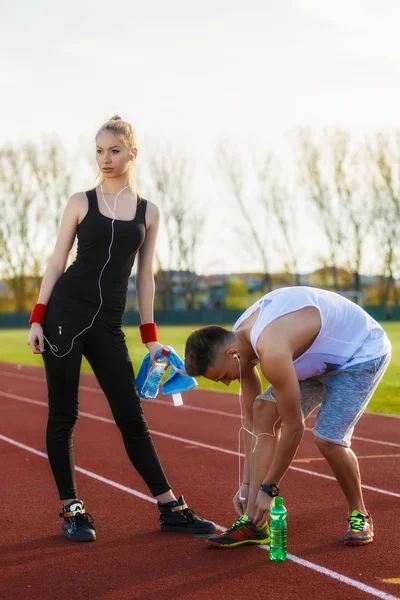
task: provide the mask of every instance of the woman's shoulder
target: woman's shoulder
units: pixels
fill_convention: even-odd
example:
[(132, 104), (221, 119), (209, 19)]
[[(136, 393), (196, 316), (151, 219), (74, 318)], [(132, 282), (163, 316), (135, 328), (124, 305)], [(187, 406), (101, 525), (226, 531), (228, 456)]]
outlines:
[(145, 202), (146, 216), (146, 220), (148, 224), (150, 224), (159, 220), (160, 211), (159, 210), (158, 206), (153, 202), (149, 200), (142, 198), (140, 199)]
[(75, 205), (80, 205), (83, 203), (87, 203), (87, 194), (84, 190), (79, 192), (73, 193), (69, 198), (68, 203)]
[(88, 199), (85, 191), (77, 192), (71, 195), (68, 200), (67, 205), (67, 209), (77, 214), (80, 222), (86, 213), (88, 209)]

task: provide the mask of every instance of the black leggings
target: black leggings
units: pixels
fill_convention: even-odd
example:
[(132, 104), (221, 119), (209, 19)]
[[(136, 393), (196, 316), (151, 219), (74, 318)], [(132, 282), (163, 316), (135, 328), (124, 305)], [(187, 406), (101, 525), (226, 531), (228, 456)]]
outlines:
[[(75, 480), (73, 446), (73, 431), (78, 415), (78, 398), (79, 378), (82, 356), (86, 357), (108, 401), (115, 421), (122, 435), (127, 453), (134, 467), (143, 478), (154, 497), (169, 491), (170, 486), (165, 476), (152, 441), (143, 412), (136, 386), (133, 369), (125, 342), (125, 337), (120, 327), (112, 327), (101, 321), (95, 321), (94, 325), (74, 342), (73, 350), (66, 356), (62, 358), (55, 357), (46, 343), (46, 351), (43, 355), (48, 385), (49, 413), (46, 438), (47, 450), (51, 467), (58, 489), (61, 500), (78, 497)], [(47, 321), (44, 332), (50, 331), (48, 338), (52, 344), (57, 342), (56, 336), (57, 327)]]

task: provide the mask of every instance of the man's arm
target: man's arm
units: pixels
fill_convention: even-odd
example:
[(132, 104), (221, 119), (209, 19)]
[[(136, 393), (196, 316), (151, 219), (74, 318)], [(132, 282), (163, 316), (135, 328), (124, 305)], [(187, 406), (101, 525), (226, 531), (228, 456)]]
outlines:
[[(304, 421), (301, 409), (300, 387), (294, 367), (291, 348), (282, 346), (279, 350), (264, 352), (260, 357), (260, 365), (263, 373), (273, 386), (277, 408), (281, 421), (281, 434), (274, 457), (263, 483), (268, 484), (278, 484), (286, 472), (293, 460), (303, 435), (304, 429)], [(262, 525), (266, 520), (271, 500), (268, 495), (261, 491), (257, 495), (255, 520), (255, 525)], [(255, 434), (259, 432), (255, 423)]]
[[(246, 377), (242, 379), (241, 385), (242, 389), (243, 409), (244, 425), (247, 430), (253, 431), (253, 405), (256, 397), (262, 393), (262, 386), (260, 377), (257, 368), (254, 366)], [(244, 446), (244, 451), (245, 455), (242, 479), (245, 484), (241, 485), (233, 500), (235, 509), (239, 515), (245, 514), (249, 491), (250, 475), (250, 469), (252, 440), (253, 436), (246, 431), (243, 432)], [(240, 499), (245, 497), (245, 501)]]
[[(246, 378), (242, 378), (242, 389), (244, 418), (244, 425), (249, 431), (253, 431), (253, 406), (256, 397), (262, 393), (262, 387), (261, 380), (257, 368), (253, 367)], [(252, 436), (246, 430), (244, 433), (245, 457), (243, 477), (243, 481), (250, 482), (250, 463), (249, 459), (252, 445)]]

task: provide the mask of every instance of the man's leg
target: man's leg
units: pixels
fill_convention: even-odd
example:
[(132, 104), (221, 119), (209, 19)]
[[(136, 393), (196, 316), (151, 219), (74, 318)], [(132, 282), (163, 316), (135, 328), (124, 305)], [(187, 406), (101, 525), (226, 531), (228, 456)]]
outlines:
[[(207, 544), (219, 548), (229, 548), (244, 544), (262, 544), (269, 543), (269, 527), (267, 522), (260, 529), (252, 524), (255, 513), (255, 501), (261, 484), (268, 472), (275, 454), (280, 435), (281, 421), (277, 409), (274, 397), (273, 389), (271, 385), (264, 393), (256, 398), (253, 408), (253, 421), (252, 452), (250, 458), (250, 482), (249, 495), (246, 507), (246, 513), (224, 533), (208, 538)], [(320, 403), (324, 387), (318, 381), (308, 380), (300, 383), (302, 410), (305, 419)]]
[(339, 445), (315, 436), (315, 443), (322, 454), (329, 464), (348, 502), (349, 514), (356, 510), (364, 514), (368, 513), (364, 503), (361, 485), (361, 479), (358, 461), (356, 456), (350, 447)]
[[(263, 394), (257, 397), (254, 404), (253, 413), (254, 433), (257, 437), (253, 443), (253, 452), (251, 458), (251, 470), (249, 499), (247, 507), (247, 515), (253, 519), (255, 511), (255, 501), (262, 482), (266, 476), (269, 470), (276, 451), (280, 436), (281, 422), (275, 401), (273, 388), (271, 385)], [(305, 420), (322, 401), (323, 391), (323, 386), (318, 381), (310, 379), (300, 382), (301, 400), (301, 408)]]
[(330, 373), (319, 378), (325, 389), (324, 397), (314, 430), (316, 444), (330, 466), (347, 500), (351, 528), (353, 516), (355, 529), (348, 532), (345, 537), (345, 543), (352, 544), (360, 544), (372, 541), (373, 535), (372, 520), (364, 526), (361, 522), (363, 515), (368, 522), (370, 516), (365, 506), (362, 492), (360, 472), (357, 457), (350, 448), (351, 438), (355, 425), (363, 413), (389, 363), (390, 356), (386, 356), (342, 370)]
[(251, 522), (255, 514), (255, 500), (261, 484), (272, 462), (280, 434), (280, 419), (273, 396), (269, 389), (255, 400), (253, 407), (253, 434), (251, 444), (249, 494), (246, 506), (246, 513), (227, 530), (221, 534), (208, 538), (207, 545), (220, 548), (230, 548), (245, 544), (264, 544), (269, 543), (269, 527), (267, 523), (261, 528), (256, 527)]

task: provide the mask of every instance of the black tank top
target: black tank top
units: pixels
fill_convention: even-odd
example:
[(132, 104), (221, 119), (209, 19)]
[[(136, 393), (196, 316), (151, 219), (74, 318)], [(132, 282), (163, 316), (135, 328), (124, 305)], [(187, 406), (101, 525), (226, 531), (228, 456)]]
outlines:
[[(112, 219), (102, 214), (99, 209), (96, 189), (86, 192), (88, 200), (88, 212), (77, 228), (78, 247), (75, 261), (63, 274), (56, 283), (49, 304), (57, 307), (71, 316), (81, 317), (94, 315), (101, 301), (99, 285), (99, 278), (103, 268), (109, 257), (109, 248), (112, 237)], [(98, 318), (121, 323), (126, 304), (128, 282), (137, 252), (145, 240), (146, 230), (146, 213), (147, 201), (139, 198), (135, 218), (129, 221), (114, 220), (114, 236), (110, 254), (110, 259), (102, 274), (101, 281), (102, 307)]]

